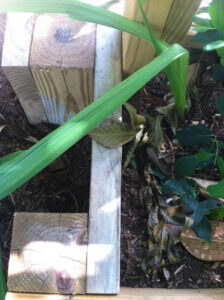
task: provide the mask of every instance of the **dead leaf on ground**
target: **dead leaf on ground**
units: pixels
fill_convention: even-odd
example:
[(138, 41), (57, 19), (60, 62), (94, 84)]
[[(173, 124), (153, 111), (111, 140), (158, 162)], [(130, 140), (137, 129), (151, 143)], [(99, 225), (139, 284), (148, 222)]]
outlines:
[(189, 253), (196, 257), (196, 258), (201, 259), (207, 261), (223, 261), (224, 259), (224, 223), (222, 222), (215, 221), (211, 221), (212, 231), (212, 236), (211, 241), (210, 243), (206, 242), (198, 237), (196, 235), (192, 229), (187, 229), (182, 232), (181, 237), (181, 241), (182, 243)]

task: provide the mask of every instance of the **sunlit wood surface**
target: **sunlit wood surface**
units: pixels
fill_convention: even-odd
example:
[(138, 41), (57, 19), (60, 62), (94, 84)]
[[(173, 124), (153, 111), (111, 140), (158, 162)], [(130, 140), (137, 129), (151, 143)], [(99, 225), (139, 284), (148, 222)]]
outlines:
[(85, 293), (86, 271), (87, 235), (87, 214), (30, 213), (15, 213), (14, 219), (8, 275), (8, 290), (13, 292), (32, 293), (38, 293), (81, 294)]

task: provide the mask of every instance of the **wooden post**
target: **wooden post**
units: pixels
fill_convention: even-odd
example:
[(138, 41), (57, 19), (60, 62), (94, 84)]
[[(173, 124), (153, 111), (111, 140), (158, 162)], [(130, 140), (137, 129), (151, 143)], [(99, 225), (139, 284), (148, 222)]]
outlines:
[[(87, 263), (87, 293), (92, 294), (115, 294), (119, 293), (120, 285), (120, 222), (121, 206), (120, 202), (121, 196), (121, 166), (122, 148), (109, 149), (102, 146), (93, 141), (92, 148), (91, 182), (90, 191), (89, 229), (88, 238), (89, 236)], [(121, 63), (121, 32), (104, 26), (97, 26), (95, 76), (94, 99), (97, 99), (121, 81), (122, 74)], [(112, 120), (119, 120), (121, 117), (121, 110), (117, 110), (106, 122)], [(118, 1), (118, 5), (113, 8), (113, 11), (122, 12), (122, 1)]]
[[(193, 300), (223, 300), (224, 289), (165, 289), (135, 288), (121, 288), (121, 294), (116, 296), (106, 295), (79, 295), (69, 298), (71, 300), (133, 300)], [(67, 300), (68, 298), (67, 296), (59, 295), (50, 295), (26, 294), (22, 294), (8, 293), (5, 300)]]
[(30, 67), (43, 103), (47, 118), (50, 123), (62, 124), (93, 101), (93, 75), (95, 55), (95, 25), (78, 21), (72, 20), (68, 17), (63, 15), (39, 15), (36, 21), (30, 55)]
[[(182, 42), (190, 27), (191, 23), (191, 18), (196, 12), (200, 4), (201, 0), (147, 0), (143, 6), (149, 21), (157, 36), (163, 39), (169, 43)], [(155, 56), (154, 48), (146, 42), (139, 39), (130, 35), (131, 34), (123, 33), (123, 68), (124, 74), (129, 75), (131, 74), (151, 61)], [(142, 18), (139, 9), (138, 9), (136, 0), (126, 0), (125, 12), (125, 16), (133, 20), (142, 22)]]
[(1, 65), (4, 72), (7, 76), (22, 105), (28, 119), (30, 123), (34, 124), (47, 120), (41, 100), (29, 67), (29, 62), (30, 50), (32, 39), (36, 16), (32, 14), (23, 13), (25, 14), (9, 13), (7, 17), (4, 42), (2, 56), (2, 63)]
[(13, 231), (9, 264), (8, 275), (8, 290), (11, 292), (25, 293), (68, 294), (84, 294), (86, 290), (86, 264), (87, 242), (87, 214), (57, 213), (15, 213), (14, 218)]
[(44, 121), (56, 124), (62, 124), (93, 101), (93, 75), (95, 55), (95, 25), (72, 20), (66, 16), (62, 15), (48, 15), (18, 14), (8, 14), (2, 58), (2, 67), (8, 78), (19, 99), (30, 122), (34, 124)]

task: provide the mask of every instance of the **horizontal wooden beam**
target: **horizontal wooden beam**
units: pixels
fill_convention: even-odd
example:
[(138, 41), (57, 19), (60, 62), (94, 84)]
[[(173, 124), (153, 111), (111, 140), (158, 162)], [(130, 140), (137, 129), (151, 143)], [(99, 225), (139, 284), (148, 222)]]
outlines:
[[(79, 295), (69, 298), (71, 300), (106, 300), (110, 299), (126, 300), (188, 300), (223, 300), (224, 289), (150, 289), (146, 288), (144, 289), (136, 288), (138, 289), (128, 288), (121, 288), (121, 293), (115, 296), (103, 295)], [(58, 295), (29, 294), (25, 294), (7, 293), (6, 300), (68, 300), (68, 296)]]

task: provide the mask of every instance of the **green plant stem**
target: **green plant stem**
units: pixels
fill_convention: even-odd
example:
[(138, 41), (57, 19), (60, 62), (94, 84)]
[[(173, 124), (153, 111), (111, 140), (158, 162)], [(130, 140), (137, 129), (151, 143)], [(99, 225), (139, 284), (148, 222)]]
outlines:
[(0, 300), (4, 300), (7, 292), (7, 288), (6, 286), (4, 274), (3, 270), (2, 259), (2, 253), (0, 248)]

